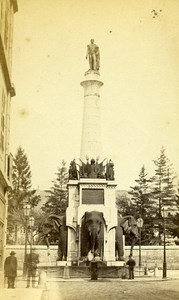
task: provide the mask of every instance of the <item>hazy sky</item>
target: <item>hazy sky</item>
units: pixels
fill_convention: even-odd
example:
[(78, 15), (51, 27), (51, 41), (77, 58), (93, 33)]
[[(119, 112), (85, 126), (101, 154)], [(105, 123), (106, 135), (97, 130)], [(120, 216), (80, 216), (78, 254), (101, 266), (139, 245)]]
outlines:
[[(19, 11), (15, 15), (14, 28), (13, 79), (16, 89), (16, 96), (12, 100), (11, 139), (11, 151), (14, 155), (19, 144), (25, 149), (31, 167), (33, 184), (35, 188), (45, 189), (49, 188), (62, 159), (67, 160), (67, 166), (74, 157), (78, 160), (80, 153), (80, 147), (83, 104), (83, 89), (80, 85), (88, 68), (88, 62), (85, 58), (87, 45), (92, 37), (100, 48), (101, 56), (101, 63), (100, 74), (104, 85), (101, 89), (103, 152), (101, 159), (105, 157), (112, 158), (115, 164), (115, 172), (118, 189), (128, 189), (137, 177), (143, 164), (150, 176), (154, 171), (154, 164), (152, 160), (158, 158), (162, 144), (166, 149), (166, 154), (174, 166), (174, 170), (179, 174), (179, 136), (178, 132), (179, 120), (179, 6), (179, 0), (156, 1), (144, 0), (89, 0), (18, 0)], [(157, 15), (152, 12), (155, 8)]]

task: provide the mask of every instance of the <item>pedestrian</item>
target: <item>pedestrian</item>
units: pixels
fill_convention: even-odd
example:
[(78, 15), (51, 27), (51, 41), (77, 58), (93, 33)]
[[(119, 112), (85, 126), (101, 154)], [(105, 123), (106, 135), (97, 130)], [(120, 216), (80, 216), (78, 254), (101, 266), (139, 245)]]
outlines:
[(129, 259), (126, 263), (127, 266), (128, 264), (129, 268), (129, 279), (134, 279), (134, 268), (136, 264), (135, 260), (132, 258), (132, 255), (129, 255)]
[(9, 256), (5, 259), (4, 268), (5, 277), (9, 278), (8, 279), (8, 288), (13, 288), (14, 290), (15, 286), (15, 279), (17, 275), (17, 258), (15, 256), (15, 251), (11, 251), (10, 256)]
[(32, 287), (35, 288), (36, 279), (37, 273), (37, 265), (39, 262), (39, 256), (36, 252), (35, 254), (35, 249), (33, 248), (32, 250), (34, 251), (29, 254), (28, 253), (26, 257), (27, 271), (27, 287), (25, 288), (29, 288), (30, 287), (30, 283), (32, 279)]

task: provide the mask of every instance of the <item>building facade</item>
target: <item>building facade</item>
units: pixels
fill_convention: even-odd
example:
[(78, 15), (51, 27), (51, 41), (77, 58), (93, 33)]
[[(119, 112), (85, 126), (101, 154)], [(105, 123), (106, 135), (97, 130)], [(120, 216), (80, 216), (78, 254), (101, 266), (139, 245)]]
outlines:
[(15, 90), (11, 80), (12, 54), (13, 32), (13, 27), (14, 13), (16, 13), (18, 9), (16, 0), (0, 0), (0, 270), (2, 270), (6, 241), (7, 212), (8, 198), (8, 190), (11, 185), (11, 171), (12, 157), (10, 153), (9, 147), (10, 127), (10, 115), (11, 99), (15, 94)]

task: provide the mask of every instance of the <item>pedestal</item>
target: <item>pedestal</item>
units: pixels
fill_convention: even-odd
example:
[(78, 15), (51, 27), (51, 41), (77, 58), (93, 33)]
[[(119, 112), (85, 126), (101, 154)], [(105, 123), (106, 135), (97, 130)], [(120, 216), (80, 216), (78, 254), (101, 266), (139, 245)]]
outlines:
[[(66, 212), (67, 217), (68, 235), (68, 261), (73, 261), (78, 260), (81, 256), (81, 232), (82, 220), (86, 212), (90, 212), (95, 211), (103, 213), (104, 222), (103, 231), (104, 229), (103, 251), (103, 255), (99, 258), (105, 261), (115, 261), (115, 228), (117, 225), (117, 211), (115, 203), (115, 193), (116, 183), (113, 181), (108, 181), (104, 179), (88, 179), (82, 178), (78, 181), (73, 180), (69, 181), (68, 185), (69, 195), (69, 205)], [(97, 194), (94, 200), (93, 195)], [(101, 192), (98, 194), (99, 190)], [(88, 196), (86, 199), (86, 195)]]

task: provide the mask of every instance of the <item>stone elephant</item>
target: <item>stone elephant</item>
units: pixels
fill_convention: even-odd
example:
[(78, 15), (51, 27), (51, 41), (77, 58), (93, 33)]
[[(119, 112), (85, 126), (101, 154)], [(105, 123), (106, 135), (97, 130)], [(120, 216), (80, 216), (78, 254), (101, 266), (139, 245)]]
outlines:
[(118, 216), (118, 224), (116, 228), (115, 239), (115, 240), (116, 260), (124, 260), (124, 250), (123, 239), (123, 235), (128, 235), (130, 236), (131, 244), (130, 254), (132, 255), (133, 248), (135, 244), (138, 239), (138, 231), (137, 222), (135, 218), (133, 216), (129, 215), (124, 217)]
[(66, 260), (67, 258), (67, 232), (66, 219), (66, 215), (63, 216), (51, 215), (47, 217), (47, 219), (44, 224), (42, 230), (44, 237), (45, 235), (45, 239), (48, 249), (50, 245), (50, 239), (53, 235), (58, 241), (58, 256), (57, 260), (61, 261), (62, 260)]
[(81, 256), (86, 259), (91, 251), (92, 256), (93, 254), (93, 259), (97, 258), (102, 259), (103, 257), (103, 250), (104, 230), (104, 224), (103, 213), (101, 212), (96, 211), (93, 211), (89, 212), (85, 212), (84, 216), (82, 220), (81, 231)]

